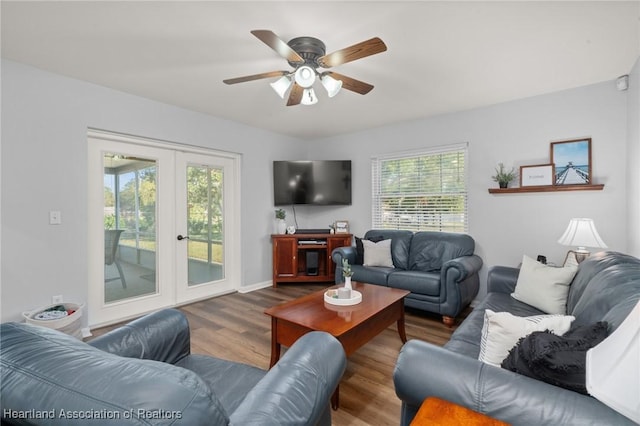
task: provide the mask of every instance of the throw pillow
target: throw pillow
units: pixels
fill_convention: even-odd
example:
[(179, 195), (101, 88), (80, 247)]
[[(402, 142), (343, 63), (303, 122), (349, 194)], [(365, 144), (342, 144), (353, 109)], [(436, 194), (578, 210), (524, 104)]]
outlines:
[(607, 336), (608, 324), (604, 322), (598, 322), (590, 325), (580, 326), (570, 330), (564, 336), (558, 336), (546, 331), (532, 333), (519, 341), (502, 363), (501, 367), (538, 380), (588, 395), (586, 388), (586, 352), (604, 340)]
[(570, 266), (562, 268), (558, 268), (545, 265), (524, 255), (515, 290), (511, 295), (515, 299), (528, 304), (549, 314), (566, 314), (566, 304), (570, 285), (577, 271), (577, 266)]
[[(355, 237), (356, 245), (356, 257), (355, 264), (358, 265), (362, 265), (364, 262), (364, 248), (362, 242), (363, 239), (359, 238), (360, 237)], [(382, 241), (385, 238), (381, 236), (375, 236), (367, 238), (367, 240), (371, 241), (376, 242)]]
[(575, 317), (559, 315), (541, 315), (525, 317), (519, 317), (506, 312), (495, 312), (486, 308), (482, 331), (479, 360), (486, 363), (499, 367), (510, 351), (516, 344), (520, 338), (524, 337), (535, 331), (549, 330), (555, 334), (562, 335), (568, 331)]
[(376, 243), (376, 242), (366, 240), (362, 240), (364, 251), (364, 257), (363, 266), (375, 266), (394, 267), (391, 254), (391, 239), (387, 239)]

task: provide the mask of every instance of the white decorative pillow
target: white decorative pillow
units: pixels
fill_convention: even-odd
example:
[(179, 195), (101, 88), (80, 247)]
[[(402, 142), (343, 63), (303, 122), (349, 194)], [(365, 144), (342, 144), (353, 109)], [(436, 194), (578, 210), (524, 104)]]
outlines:
[(515, 299), (528, 304), (549, 314), (566, 314), (566, 304), (570, 285), (577, 271), (577, 266), (570, 266), (562, 268), (553, 267), (545, 265), (530, 258), (525, 255), (523, 259), (515, 290), (511, 295)]
[(517, 343), (519, 339), (528, 335), (535, 331), (543, 331), (548, 330), (557, 335), (562, 335), (568, 331), (575, 317), (560, 315), (542, 315), (526, 317), (519, 317), (506, 312), (495, 312), (486, 308), (482, 331), (480, 351), (478, 359), (483, 362), (499, 367), (510, 351)]
[(364, 257), (363, 266), (375, 266), (394, 267), (391, 254), (391, 239), (388, 239), (377, 242), (362, 239), (364, 251)]

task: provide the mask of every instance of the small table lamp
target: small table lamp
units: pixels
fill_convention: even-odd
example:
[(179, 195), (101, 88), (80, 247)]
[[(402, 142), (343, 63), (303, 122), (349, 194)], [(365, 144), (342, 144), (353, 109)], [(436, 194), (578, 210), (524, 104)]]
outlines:
[(595, 227), (593, 220), (588, 218), (572, 218), (567, 228), (557, 243), (568, 246), (577, 246), (577, 250), (569, 250), (567, 256), (573, 253), (577, 262), (580, 263), (591, 254), (586, 248), (587, 247), (608, 248), (599, 235)]
[(627, 317), (614, 332), (599, 344), (587, 351), (586, 358), (586, 386), (588, 393), (606, 405), (637, 423), (640, 423), (640, 302), (638, 302)]

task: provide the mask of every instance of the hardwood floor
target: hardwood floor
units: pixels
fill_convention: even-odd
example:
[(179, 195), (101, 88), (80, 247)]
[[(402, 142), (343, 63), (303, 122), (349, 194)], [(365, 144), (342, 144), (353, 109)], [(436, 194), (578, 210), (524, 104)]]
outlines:
[[(190, 324), (192, 353), (204, 354), (257, 366), (268, 370), (270, 356), (271, 322), (264, 309), (326, 287), (326, 284), (284, 284), (275, 289), (269, 288), (244, 294), (236, 293), (202, 301), (178, 308), (187, 315)], [(394, 324), (350, 356), (340, 387), (340, 408), (333, 412), (333, 425), (398, 425), (400, 418), (400, 402), (395, 394), (392, 376), (396, 360), (402, 344)], [(447, 341), (455, 328), (447, 328), (438, 316), (407, 309), (405, 319), (407, 339), (418, 339), (441, 345)], [(116, 326), (93, 330), (94, 337), (103, 334)]]

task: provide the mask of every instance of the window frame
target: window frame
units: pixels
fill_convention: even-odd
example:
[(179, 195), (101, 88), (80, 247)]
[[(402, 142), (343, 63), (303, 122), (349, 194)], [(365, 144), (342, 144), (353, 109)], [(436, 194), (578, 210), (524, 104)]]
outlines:
[[(469, 166), (468, 157), (468, 142), (434, 147), (420, 150), (400, 152), (372, 157), (371, 168), (372, 196), (371, 218), (373, 229), (406, 229), (414, 231), (434, 231), (464, 233), (468, 233), (469, 214), (468, 209), (469, 175), (468, 170)], [(439, 195), (458, 197), (462, 196), (463, 212), (454, 214), (462, 214), (462, 221), (461, 226), (455, 226), (443, 225), (443, 220), (439, 221), (439, 226), (427, 225), (423, 220), (418, 220), (416, 224), (408, 225), (400, 219), (394, 224), (383, 220), (384, 213), (382, 205), (383, 199), (395, 197), (382, 193), (382, 169), (385, 162), (397, 160), (398, 161), (438, 156), (455, 153), (462, 155), (464, 164), (462, 175), (462, 191), (443, 191), (443, 180), (440, 181), (439, 192), (422, 195), (427, 197)], [(420, 191), (402, 192), (394, 198), (401, 198), (403, 194), (420, 197)], [(443, 211), (433, 213), (439, 216), (441, 220), (444, 215), (452, 215)], [(412, 215), (407, 215), (408, 220), (415, 220), (415, 216), (422, 217), (420, 213)], [(444, 168), (436, 168), (441, 177)], [(399, 216), (399, 211), (393, 213)]]

